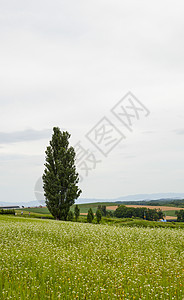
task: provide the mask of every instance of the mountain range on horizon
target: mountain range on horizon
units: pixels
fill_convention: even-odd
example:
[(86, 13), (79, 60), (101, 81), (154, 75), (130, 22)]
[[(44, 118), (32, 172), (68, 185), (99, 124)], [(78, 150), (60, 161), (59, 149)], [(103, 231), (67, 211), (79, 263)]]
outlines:
[[(164, 200), (173, 199), (184, 199), (184, 193), (154, 193), (150, 194), (138, 194), (122, 196), (117, 198), (108, 199), (92, 198), (81, 198), (77, 199), (76, 204), (88, 203), (97, 202), (108, 202), (127, 201), (140, 201), (161, 200), (166, 199)], [(84, 201), (86, 202), (83, 202)]]
[[(158, 200), (169, 200), (174, 199), (172, 200), (184, 199), (184, 193), (153, 193), (151, 194), (139, 194), (123, 196), (116, 198), (81, 198), (77, 199), (75, 203), (78, 204), (92, 203), (99, 202), (105, 202), (134, 201), (138, 201), (145, 200), (143, 201)], [(9, 206), (16, 205), (21, 206), (32, 207), (41, 205), (45, 205), (45, 201), (43, 200), (37, 199), (39, 200), (35, 200), (27, 202), (18, 201), (14, 202), (6, 202), (0, 201), (0, 207), (3, 206)]]

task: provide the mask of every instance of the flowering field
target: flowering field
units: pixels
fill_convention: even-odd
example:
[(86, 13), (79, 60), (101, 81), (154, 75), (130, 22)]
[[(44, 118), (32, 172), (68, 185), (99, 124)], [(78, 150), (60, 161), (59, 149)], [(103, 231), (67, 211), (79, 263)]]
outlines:
[(41, 220), (0, 216), (0, 299), (98, 299), (184, 299), (184, 229), (144, 228), (136, 228), (106, 226), (100, 225), (63, 222), (51, 220)]

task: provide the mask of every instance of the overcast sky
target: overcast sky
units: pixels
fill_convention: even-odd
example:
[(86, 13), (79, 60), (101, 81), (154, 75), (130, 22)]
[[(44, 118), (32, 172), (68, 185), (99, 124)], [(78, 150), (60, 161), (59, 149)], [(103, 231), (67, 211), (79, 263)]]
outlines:
[[(83, 170), (78, 170), (83, 179), (80, 184), (83, 191), (81, 197), (111, 198), (129, 194), (169, 192), (183, 192), (184, 172), (184, 158), (183, 154), (184, 144), (184, 91), (183, 87), (184, 73), (184, 22), (183, 13), (184, 5), (183, 1), (147, 1), (97, 0), (91, 1), (57, 0), (10, 1), (0, 0), (0, 105), (1, 109), (0, 128), (0, 201), (28, 201), (35, 200), (34, 189), (36, 182), (42, 175), (44, 167), (45, 150), (51, 138), (53, 126), (57, 126), (71, 133), (71, 142), (73, 146), (80, 141), (81, 145), (101, 161), (92, 166), (87, 177)], [(144, 107), (145, 111), (139, 111), (139, 121), (132, 117), (132, 132), (110, 111), (129, 91), (133, 93)], [(96, 124), (102, 124), (104, 117), (113, 124), (115, 132), (110, 133), (118, 143), (105, 155), (90, 140)]]

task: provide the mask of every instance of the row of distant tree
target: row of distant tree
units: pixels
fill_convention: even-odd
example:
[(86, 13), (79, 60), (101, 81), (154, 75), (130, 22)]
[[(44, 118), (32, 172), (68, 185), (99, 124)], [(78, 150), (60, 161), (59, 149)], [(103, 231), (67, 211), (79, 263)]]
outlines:
[[(79, 205), (75, 205), (74, 212), (70, 210), (68, 214), (67, 220), (69, 221), (73, 221), (75, 218), (75, 222), (76, 220), (77, 222), (80, 215), (80, 210), (78, 206)], [(94, 219), (94, 214), (92, 209), (91, 207), (88, 211), (87, 217), (87, 221), (88, 223), (92, 223)], [(97, 207), (96, 216), (97, 223), (100, 223), (102, 217), (102, 213), (100, 209), (98, 208)]]
[[(127, 218), (138, 218), (147, 220), (152, 221), (157, 221), (164, 218), (164, 214), (162, 210), (160, 209), (151, 209), (143, 207), (134, 208), (132, 207), (128, 207), (124, 205), (119, 205), (119, 206), (114, 212), (112, 211), (107, 210), (105, 205), (98, 205), (96, 212), (96, 217), (97, 223), (100, 223), (102, 216), (106, 217)], [(74, 214), (72, 211), (69, 211), (68, 217), (67, 219), (71, 221), (75, 219), (77, 221), (80, 215), (80, 209), (77, 204), (76, 206), (75, 204)], [(175, 212), (177, 217), (177, 222), (184, 222), (184, 210), (180, 210)], [(87, 220), (88, 223), (92, 223), (95, 217), (92, 208), (88, 209)]]
[[(94, 218), (94, 214), (92, 209), (90, 208), (88, 211), (87, 217), (87, 221), (88, 223), (92, 223), (92, 222)], [(102, 213), (100, 209), (98, 208), (96, 212), (96, 217), (97, 223), (101, 223), (100, 222), (102, 218)]]
[[(101, 220), (102, 216), (108, 217), (127, 218), (133, 218), (131, 217), (145, 219), (151, 221), (158, 221), (159, 219), (163, 219), (164, 215), (161, 209), (148, 209), (143, 207), (137, 208), (127, 207), (123, 205), (119, 206), (115, 211), (114, 213), (111, 211), (107, 211), (106, 206), (104, 205), (98, 205), (96, 213), (97, 222), (98, 224)], [(88, 211), (87, 220), (90, 224), (93, 220), (94, 218), (94, 214), (91, 207)], [(75, 209), (76, 210), (78, 206), (76, 204)]]
[[(100, 223), (102, 216), (107, 217), (128, 218), (133, 218), (131, 217), (145, 219), (151, 221), (158, 221), (159, 219), (163, 219), (164, 215), (164, 213), (159, 209), (149, 209), (142, 207), (138, 208), (128, 207), (121, 205), (113, 212), (107, 210), (105, 205), (98, 205), (95, 216), (91, 207), (88, 211), (87, 218), (87, 223), (92, 223), (96, 214), (96, 219), (97, 223)], [(67, 220), (70, 221), (74, 221), (72, 220), (78, 221), (80, 214), (80, 209), (78, 205), (75, 205), (74, 212), (70, 210), (68, 214)], [(184, 210), (180, 210), (175, 212), (177, 217), (177, 222), (184, 222)], [(11, 215), (9, 214), (15, 215), (15, 210), (13, 209), (0, 209), (0, 214), (7, 215)]]
[[(127, 218), (138, 218), (147, 220), (152, 221), (157, 221), (164, 218), (164, 212), (160, 209), (151, 209), (143, 207), (139, 207), (135, 208), (131, 207), (128, 207), (124, 205), (119, 205), (119, 206), (114, 212), (112, 211), (107, 210), (105, 205), (98, 205), (96, 212), (96, 217), (97, 223), (100, 223), (102, 216), (106, 217)], [(70, 211), (69, 214), (68, 220), (73, 220), (75, 215), (75, 218), (77, 221), (80, 214), (80, 210), (77, 204), (75, 207), (74, 213)], [(180, 210), (175, 212), (177, 217), (177, 222), (184, 222), (184, 210)], [(92, 223), (94, 219), (94, 214), (92, 209), (91, 207), (88, 211), (87, 218), (87, 222)]]
[[(164, 206), (179, 207), (183, 207), (184, 209), (184, 199), (179, 199), (175, 200), (171, 199), (160, 199), (156, 200), (149, 200), (151, 201), (146, 200), (136, 201), (136, 202), (138, 205), (153, 206)], [(135, 201), (116, 201), (118, 202), (114, 202), (118, 205), (133, 205), (135, 204)]]
[(10, 214), (15, 215), (15, 210), (13, 209), (0, 209), (0, 214), (3, 215), (12, 215)]
[(139, 208), (127, 207), (123, 205), (120, 205), (116, 210), (114, 213), (114, 216), (118, 218), (130, 218), (135, 217), (148, 220), (151, 221), (158, 221), (159, 219), (163, 219), (164, 215), (161, 209), (150, 209), (142, 207)]

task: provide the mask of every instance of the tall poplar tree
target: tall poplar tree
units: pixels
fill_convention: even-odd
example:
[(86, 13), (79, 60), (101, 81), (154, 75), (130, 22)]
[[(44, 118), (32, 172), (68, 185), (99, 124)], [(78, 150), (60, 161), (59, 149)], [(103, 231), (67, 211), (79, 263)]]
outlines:
[(66, 131), (61, 132), (60, 128), (54, 126), (53, 130), (52, 141), (51, 139), (50, 144), (45, 151), (46, 155), (46, 159), (45, 168), (43, 175), (43, 184), (44, 194), (46, 199), (46, 203), (47, 207), (52, 215), (57, 219), (62, 220), (66, 220), (71, 206), (74, 204), (75, 200), (79, 197), (82, 192), (77, 185), (79, 178), (75, 165), (75, 153), (74, 148), (69, 146), (69, 142), (70, 134)]

